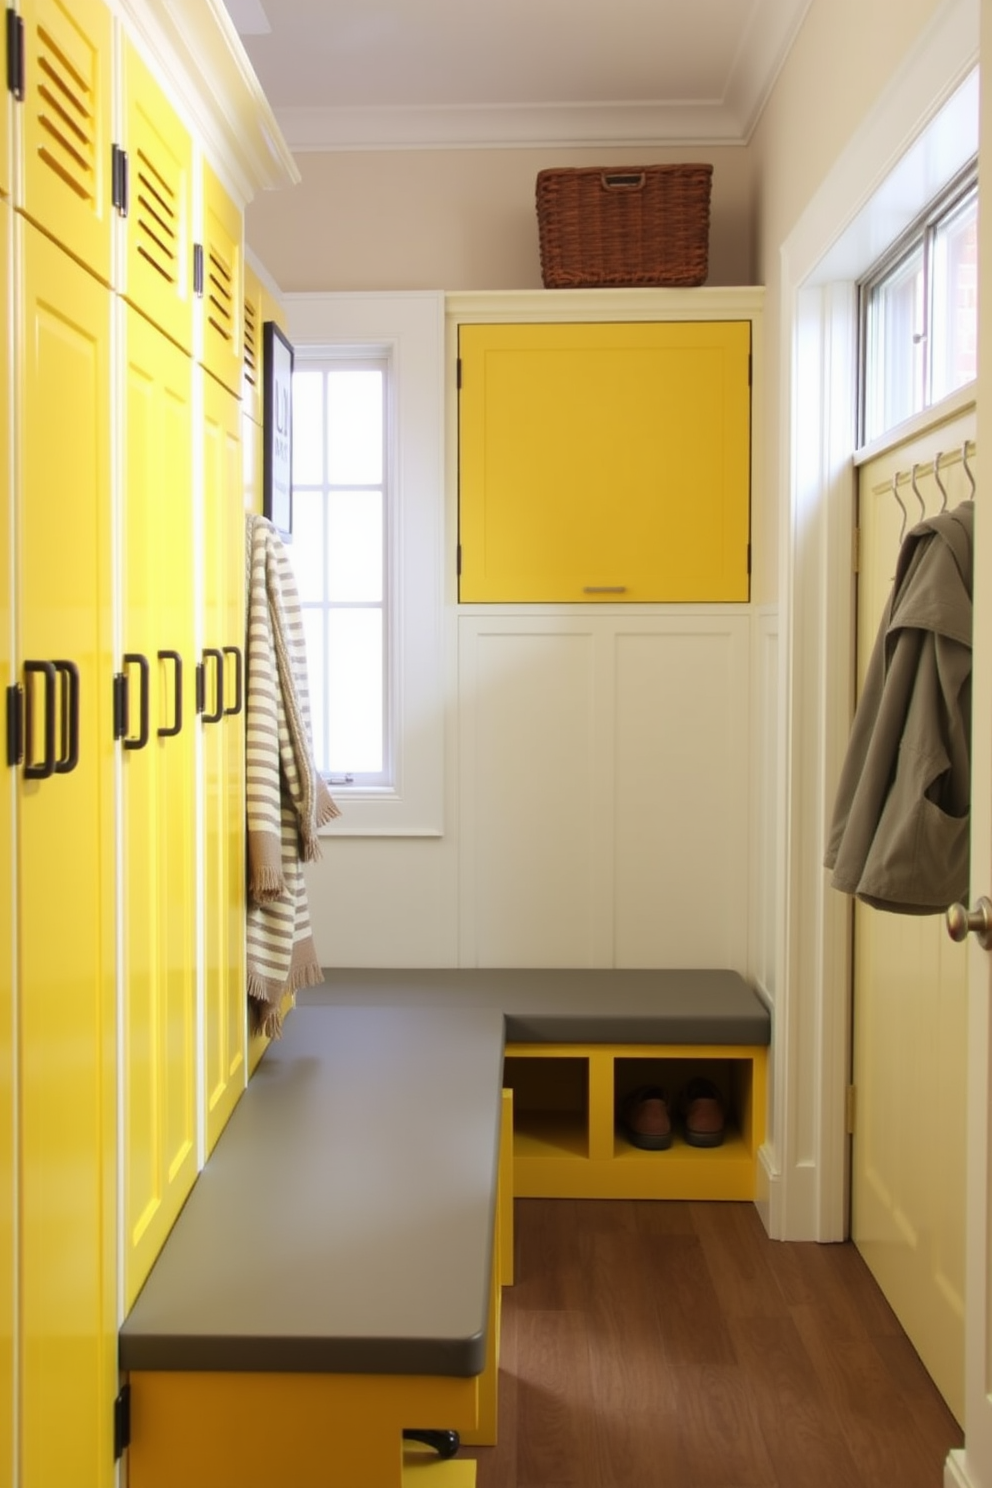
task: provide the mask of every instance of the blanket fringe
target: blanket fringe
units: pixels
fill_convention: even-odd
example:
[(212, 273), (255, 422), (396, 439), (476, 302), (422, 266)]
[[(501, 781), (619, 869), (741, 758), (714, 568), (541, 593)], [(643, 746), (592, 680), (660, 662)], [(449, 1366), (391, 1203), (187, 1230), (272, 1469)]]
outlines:
[(292, 975), (288, 987), (294, 992), (303, 987), (321, 985), (325, 980), (322, 968), (311, 963), (299, 967)]
[(279, 897), (285, 890), (285, 880), (281, 871), (269, 865), (261, 865), (252, 870), (249, 891), (252, 898), (257, 903), (264, 903)]

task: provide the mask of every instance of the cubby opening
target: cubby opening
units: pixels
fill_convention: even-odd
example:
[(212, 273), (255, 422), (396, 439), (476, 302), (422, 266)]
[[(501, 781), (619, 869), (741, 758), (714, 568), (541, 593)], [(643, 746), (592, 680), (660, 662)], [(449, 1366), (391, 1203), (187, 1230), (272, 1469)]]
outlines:
[(550, 1156), (587, 1158), (589, 1154), (589, 1065), (587, 1059), (579, 1057), (506, 1057), (504, 1063), (504, 1085), (513, 1091), (514, 1133), (514, 1157), (537, 1157)]

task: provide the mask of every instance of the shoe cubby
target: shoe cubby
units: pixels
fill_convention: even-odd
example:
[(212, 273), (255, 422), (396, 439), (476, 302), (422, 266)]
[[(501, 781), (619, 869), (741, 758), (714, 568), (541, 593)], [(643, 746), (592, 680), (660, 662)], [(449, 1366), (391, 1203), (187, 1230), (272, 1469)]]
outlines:
[[(503, 1083), (514, 1092), (514, 1195), (523, 1197), (715, 1199), (754, 1199), (757, 1153), (764, 1136), (767, 1050), (764, 1046), (608, 1045), (508, 1045)], [(618, 1116), (625, 1096), (644, 1085), (660, 1086), (666, 1093), (673, 1130), (671, 1147), (647, 1151), (630, 1143)], [(722, 1096), (727, 1120), (722, 1144), (703, 1148), (686, 1143), (678, 1110), (680, 1093), (696, 1074), (711, 1080)]]

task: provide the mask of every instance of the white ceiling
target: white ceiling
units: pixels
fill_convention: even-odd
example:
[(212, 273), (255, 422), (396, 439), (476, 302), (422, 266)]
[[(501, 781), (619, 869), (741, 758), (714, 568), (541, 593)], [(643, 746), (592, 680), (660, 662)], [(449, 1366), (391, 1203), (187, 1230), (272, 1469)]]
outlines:
[(223, 0), (289, 145), (294, 149), (383, 148), (466, 145), (736, 144), (747, 141), (811, 0)]

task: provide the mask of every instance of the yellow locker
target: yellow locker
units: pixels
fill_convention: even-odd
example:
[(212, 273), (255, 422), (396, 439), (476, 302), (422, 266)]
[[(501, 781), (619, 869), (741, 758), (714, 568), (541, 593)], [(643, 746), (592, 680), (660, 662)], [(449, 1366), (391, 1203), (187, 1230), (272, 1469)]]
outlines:
[(17, 240), (22, 299), (16, 374), (19, 468), (16, 576), (20, 676), (24, 689), (23, 762), (18, 771), (17, 913), (19, 1017), (21, 1488), (74, 1484), (102, 1488), (113, 1481), (112, 1403), (116, 1394), (116, 1042), (114, 936), (114, 837), (110, 534), (110, 294), (32, 224), (18, 219)]
[(244, 306), (242, 236), (241, 213), (209, 165), (204, 161), (202, 200), (202, 296), (200, 301), (203, 335), (201, 357), (203, 366), (234, 394), (240, 395), (242, 388), (242, 327)]
[(111, 14), (102, 0), (20, 0), (24, 22), (25, 94), (19, 113), (19, 187), (17, 203), (27, 216), (108, 284), (111, 277), (112, 192), (111, 113), (113, 76)]
[(204, 1019), (205, 1119), (207, 1151), (212, 1148), (241, 1093), (245, 1080), (246, 1030), (244, 786), (244, 625), (245, 551), (240, 401), (208, 376), (203, 377), (204, 487), (203, 653), (201, 683), (203, 755), (204, 955), (205, 993)]
[(126, 116), (125, 160), (127, 243), (123, 292), (126, 298), (188, 353), (193, 349), (192, 139), (147, 67), (129, 42), (124, 43)]
[(750, 390), (750, 322), (700, 322), (461, 325), (459, 333), (459, 503), (460, 597), (461, 601), (616, 602), (661, 601), (746, 601), (749, 593)]
[[(15, 1483), (13, 1406), (15, 1367), (14, 1307), (15, 1285), (15, 1161), (14, 1082), (15, 1038), (13, 990), (14, 962), (13, 927), (14, 865), (13, 812), (14, 772), (8, 768), (0, 787), (0, 1481)], [(14, 683), (12, 643), (13, 635), (11, 552), (12, 518), (10, 479), (10, 415), (7, 355), (0, 357), (0, 606), (0, 681), (9, 712), (11, 704), (8, 691)], [(3, 346), (11, 345), (7, 288), (9, 283), (11, 215), (7, 202), (0, 202), (0, 319), (4, 328)]]
[(122, 754), (122, 869), (124, 1026), (124, 1306), (131, 1306), (196, 1176), (196, 846), (195, 757), (196, 747), (193, 554), (192, 365), (189, 358), (132, 308), (126, 314), (125, 484), (121, 526), (122, 673), (126, 679), (128, 704)]

